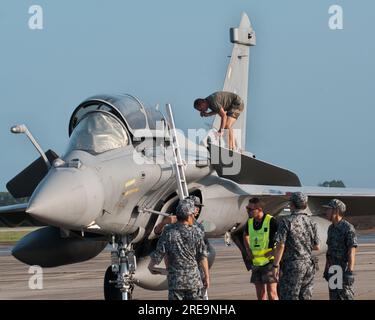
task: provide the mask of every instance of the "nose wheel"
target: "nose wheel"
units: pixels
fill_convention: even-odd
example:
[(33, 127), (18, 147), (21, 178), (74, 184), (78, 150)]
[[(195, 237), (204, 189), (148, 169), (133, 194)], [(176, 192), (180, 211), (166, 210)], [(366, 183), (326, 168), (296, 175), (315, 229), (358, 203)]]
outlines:
[(135, 282), (134, 277), (136, 269), (136, 257), (132, 245), (128, 240), (128, 236), (124, 236), (117, 241), (114, 236), (112, 240), (111, 264), (106, 271), (104, 279), (104, 292), (105, 300), (131, 300)]

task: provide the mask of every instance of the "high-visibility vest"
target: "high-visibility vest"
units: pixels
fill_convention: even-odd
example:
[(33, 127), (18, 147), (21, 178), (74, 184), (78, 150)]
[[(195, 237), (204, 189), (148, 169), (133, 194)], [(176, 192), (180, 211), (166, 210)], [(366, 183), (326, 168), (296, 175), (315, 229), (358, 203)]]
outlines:
[(265, 257), (265, 254), (273, 250), (269, 248), (270, 234), (270, 222), (273, 216), (267, 214), (264, 219), (262, 226), (259, 230), (255, 230), (253, 226), (254, 218), (250, 218), (248, 221), (249, 243), (250, 248), (254, 257), (252, 262), (254, 266), (263, 266), (269, 263), (275, 257)]

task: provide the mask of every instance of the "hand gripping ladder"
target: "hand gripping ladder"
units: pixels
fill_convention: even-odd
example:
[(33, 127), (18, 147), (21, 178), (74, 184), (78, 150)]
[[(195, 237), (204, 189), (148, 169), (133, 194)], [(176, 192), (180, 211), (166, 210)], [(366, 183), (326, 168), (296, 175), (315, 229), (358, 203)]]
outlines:
[(173, 154), (173, 158), (174, 162), (173, 165), (177, 184), (177, 188), (178, 194), (180, 200), (188, 197), (189, 195), (186, 181), (184, 164), (181, 157), (180, 149), (177, 136), (171, 104), (166, 104), (166, 109), (168, 117), (169, 126), (169, 134), (171, 138), (171, 143)]

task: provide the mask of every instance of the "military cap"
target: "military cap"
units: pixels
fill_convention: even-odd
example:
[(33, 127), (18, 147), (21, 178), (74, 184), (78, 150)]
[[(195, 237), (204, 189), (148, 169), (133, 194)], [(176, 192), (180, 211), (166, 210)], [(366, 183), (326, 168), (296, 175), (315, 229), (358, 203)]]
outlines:
[(187, 199), (180, 200), (176, 210), (176, 216), (182, 218), (187, 218), (188, 216), (189, 215), (194, 213), (195, 208), (194, 203), (190, 198), (185, 198)]
[(192, 195), (188, 197), (190, 198), (188, 199), (190, 199), (194, 202), (194, 206), (198, 206), (201, 207), (205, 205), (201, 204), (200, 198), (196, 196)]
[(323, 205), (324, 208), (328, 208), (337, 209), (342, 213), (344, 213), (346, 210), (346, 205), (340, 200), (336, 199), (332, 199), (327, 205)]
[(302, 207), (306, 205), (307, 205), (308, 200), (308, 196), (305, 194), (301, 192), (294, 192), (296, 193), (292, 193), (289, 200), (298, 208)]

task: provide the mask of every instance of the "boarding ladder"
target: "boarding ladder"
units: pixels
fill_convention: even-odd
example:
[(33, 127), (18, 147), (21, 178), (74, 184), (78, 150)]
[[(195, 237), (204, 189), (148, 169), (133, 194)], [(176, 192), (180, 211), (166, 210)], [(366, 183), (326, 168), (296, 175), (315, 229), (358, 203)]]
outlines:
[(168, 129), (172, 148), (173, 156), (173, 168), (174, 168), (178, 194), (180, 200), (187, 198), (189, 195), (188, 190), (185, 173), (185, 165), (182, 159), (176, 130), (174, 120), (171, 104), (166, 104), (166, 109), (168, 117)]

